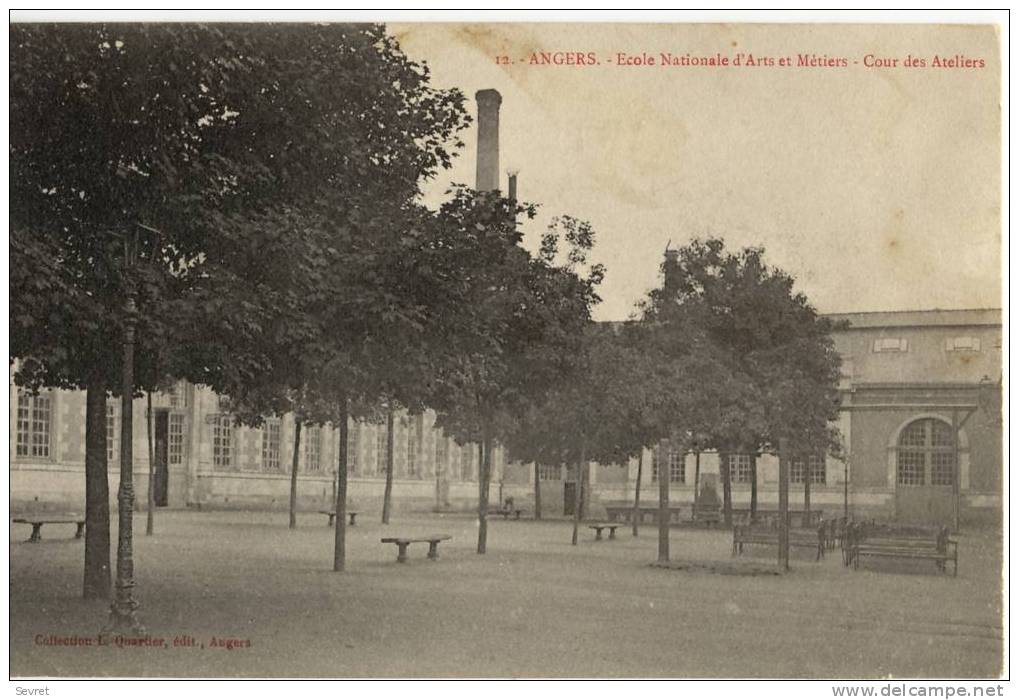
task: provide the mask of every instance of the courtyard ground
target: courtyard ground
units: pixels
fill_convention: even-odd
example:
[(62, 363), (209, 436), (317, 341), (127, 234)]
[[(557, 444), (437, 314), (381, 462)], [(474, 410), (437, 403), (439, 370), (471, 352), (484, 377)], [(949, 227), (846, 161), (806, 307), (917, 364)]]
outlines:
[[(191, 636), (198, 647), (61, 647), (37, 643), (51, 635), (95, 638), (105, 620), (108, 604), (80, 599), (83, 542), (72, 538), (73, 526), (44, 526), (42, 543), (27, 544), (28, 526), (12, 525), (10, 565), (10, 674), (19, 676), (496, 677), (986, 677), (1000, 674), (1002, 654), (1000, 532), (970, 531), (961, 534), (959, 577), (937, 573), (932, 562), (867, 564), (857, 572), (843, 567), (837, 552), (817, 564), (806, 551), (794, 552), (793, 571), (786, 575), (724, 575), (703, 570), (675, 571), (649, 567), (657, 552), (656, 530), (646, 525), (637, 539), (625, 528), (616, 539), (597, 542), (586, 529), (578, 546), (570, 546), (570, 523), (490, 520), (487, 555), (476, 555), (476, 521), (467, 515), (397, 515), (384, 527), (375, 513), (365, 513), (348, 533), (348, 571), (331, 572), (332, 534), (322, 515), (302, 514), (298, 530), (288, 530), (285, 513), (167, 511), (157, 513), (157, 535), (144, 536), (144, 512), (135, 516), (135, 563), (140, 616), (150, 635), (167, 641)], [(730, 562), (731, 533), (674, 528), (671, 538), (673, 560)], [(436, 563), (426, 559), (427, 544), (410, 545), (408, 564), (396, 564), (396, 546), (378, 542), (384, 536), (434, 532), (451, 534)], [(773, 551), (759, 546), (742, 557), (763, 565), (773, 562)], [(210, 646), (212, 638), (249, 640), (250, 647), (228, 649)]]

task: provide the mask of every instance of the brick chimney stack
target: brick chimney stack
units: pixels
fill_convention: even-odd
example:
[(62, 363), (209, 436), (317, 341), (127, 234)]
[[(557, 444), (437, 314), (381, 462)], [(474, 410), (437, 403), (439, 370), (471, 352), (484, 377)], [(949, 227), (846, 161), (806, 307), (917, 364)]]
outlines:
[(476, 181), (476, 191), (499, 191), (499, 111), (501, 103), (501, 95), (497, 90), (491, 89), (477, 91), (476, 98), (478, 109), (478, 143)]
[(677, 250), (666, 248), (665, 255), (665, 260), (663, 265), (664, 279), (664, 291), (668, 293), (674, 293), (678, 290), (679, 284), (679, 251)]

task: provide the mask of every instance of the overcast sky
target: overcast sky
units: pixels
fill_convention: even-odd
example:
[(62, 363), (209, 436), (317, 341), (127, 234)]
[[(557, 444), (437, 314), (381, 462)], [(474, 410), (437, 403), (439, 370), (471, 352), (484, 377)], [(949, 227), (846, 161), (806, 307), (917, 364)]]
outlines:
[[(501, 170), (519, 169), (519, 198), (541, 204), (542, 220), (530, 229), (530, 242), (550, 216), (565, 213), (589, 220), (598, 232), (596, 256), (608, 269), (597, 317), (602, 320), (627, 318), (637, 300), (658, 283), (658, 269), (666, 244), (681, 245), (696, 236), (722, 236), (731, 246), (762, 245), (771, 263), (787, 270), (821, 312), (1000, 306), (1000, 79), (997, 37), (993, 28), (970, 26), (738, 25), (390, 24), (410, 58), (428, 61), (435, 86), (462, 88), (475, 114), (474, 91), (493, 87), (501, 93)], [(619, 51), (630, 54), (753, 55), (796, 60), (799, 53), (848, 61), (845, 68), (620, 66), (613, 63)], [(435, 204), (450, 181), (474, 185), (476, 133), (472, 125), (456, 167), (428, 187), (428, 200)], [(594, 52), (600, 66), (528, 65), (532, 51)], [(933, 68), (934, 55), (985, 61), (985, 68)], [(866, 68), (866, 55), (899, 59), (895, 68)], [(906, 68), (902, 61), (908, 55), (925, 58), (926, 68)], [(509, 55), (513, 65), (496, 65), (496, 55)]]

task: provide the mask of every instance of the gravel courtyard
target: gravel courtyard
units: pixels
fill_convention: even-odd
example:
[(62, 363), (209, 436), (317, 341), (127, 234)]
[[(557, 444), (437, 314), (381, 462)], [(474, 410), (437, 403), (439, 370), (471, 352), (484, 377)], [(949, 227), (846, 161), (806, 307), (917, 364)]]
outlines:
[[(867, 562), (858, 572), (843, 568), (837, 552), (817, 564), (805, 551), (794, 552), (793, 571), (787, 575), (737, 575), (653, 568), (657, 533), (647, 525), (635, 539), (626, 528), (616, 540), (597, 541), (586, 529), (577, 548), (570, 546), (570, 523), (491, 520), (487, 556), (475, 555), (476, 523), (469, 515), (397, 515), (384, 527), (375, 513), (364, 513), (348, 534), (348, 572), (331, 572), (332, 534), (322, 515), (302, 514), (297, 531), (286, 528), (286, 513), (158, 512), (156, 536), (144, 536), (144, 513), (135, 514), (135, 562), (140, 616), (152, 638), (163, 638), (165, 646), (54, 646), (45, 642), (53, 636), (95, 639), (105, 620), (107, 603), (80, 600), (83, 542), (72, 539), (73, 526), (44, 526), (41, 544), (26, 543), (30, 528), (12, 524), (10, 565), (11, 671), (13, 676), (506, 677), (989, 677), (1002, 672), (1000, 532), (972, 530), (961, 535), (959, 577), (939, 574), (932, 563)], [(730, 564), (731, 535), (726, 531), (672, 530), (672, 559)], [(439, 547), (440, 561), (426, 560), (427, 544), (410, 545), (408, 564), (396, 564), (396, 546), (379, 542), (380, 536), (445, 532), (454, 538)], [(741, 558), (766, 566), (774, 559), (768, 548), (755, 548)], [(213, 640), (240, 640), (240, 647), (212, 646)], [(195, 646), (172, 646), (190, 637)]]

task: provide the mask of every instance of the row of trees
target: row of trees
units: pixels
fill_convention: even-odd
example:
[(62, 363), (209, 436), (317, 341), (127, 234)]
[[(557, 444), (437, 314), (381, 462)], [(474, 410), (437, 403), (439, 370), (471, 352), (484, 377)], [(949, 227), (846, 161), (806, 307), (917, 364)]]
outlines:
[(617, 326), (595, 325), (590, 318), (604, 270), (587, 259), (596, 237), (588, 223), (569, 217), (554, 219), (535, 254), (523, 248), (517, 221), (534, 216), (534, 207), (459, 186), (436, 211), (419, 204), (419, 184), (449, 165), (469, 120), (460, 91), (431, 88), (426, 67), (408, 60), (382, 26), (17, 25), (11, 33), (11, 356), (20, 386), (86, 390), (86, 531), (84, 595), (103, 598), (110, 594), (110, 541), (105, 402), (111, 393), (123, 401), (117, 592), (113, 626), (135, 626), (131, 545), (131, 398), (180, 377), (230, 396), (234, 415), (247, 424), (292, 411), (300, 427), (330, 423), (340, 427), (333, 568), (344, 569), (348, 419), (391, 420), (396, 408), (437, 410), (441, 428), (460, 442), (480, 444), (478, 553), (486, 552), (491, 451), (500, 442), (519, 460), (579, 465), (582, 484), (587, 462), (617, 463), (665, 439), (680, 449), (761, 448), (787, 442), (802, 451), (830, 445), (837, 361), (826, 327), (784, 274), (765, 266), (759, 249), (728, 253), (720, 240), (697, 241), (667, 259), (664, 286), (650, 295), (633, 321)]
[(436, 212), (419, 205), (419, 184), (449, 165), (469, 120), (460, 91), (432, 89), (426, 68), (409, 60), (382, 26), (19, 25), (11, 34), (11, 355), (19, 385), (86, 390), (86, 508), (85, 597), (110, 595), (110, 540), (105, 433), (107, 395), (120, 395), (123, 405), (117, 585), (110, 626), (135, 627), (131, 541), (131, 398), (180, 377), (229, 396), (237, 419), (255, 425), (268, 415), (294, 412), (299, 426), (332, 423), (340, 428), (333, 569), (344, 569), (348, 418), (390, 419), (395, 408), (437, 408), (447, 433), (482, 446), (478, 552), (486, 549), (487, 484), (497, 424), (523, 402), (539, 400), (555, 378), (567, 374), (580, 346), (601, 275), (572, 266), (594, 242), (589, 230), (571, 218), (550, 231), (538, 256), (523, 249), (516, 220), (535, 211), (498, 195), (456, 188)]
[[(579, 473), (573, 539), (576, 544), (587, 462), (624, 464), (648, 447), (661, 446), (661, 454), (715, 450), (721, 453), (779, 452), (781, 491), (787, 499), (790, 459), (840, 451), (840, 437), (831, 422), (837, 415), (840, 360), (831, 340), (832, 322), (818, 316), (803, 295), (794, 291), (792, 277), (764, 263), (762, 248), (727, 251), (721, 239), (705, 239), (668, 252), (663, 267), (664, 285), (650, 293), (629, 323), (589, 327), (575, 376), (509, 427), (505, 440), (513, 457), (548, 464), (576, 464)], [(659, 475), (659, 559), (669, 559), (668, 521), (669, 477)], [(730, 470), (722, 464), (723, 490), (727, 525), (731, 523)], [(756, 488), (752, 489), (751, 512), (756, 511)], [(755, 483), (756, 462), (751, 464)]]

